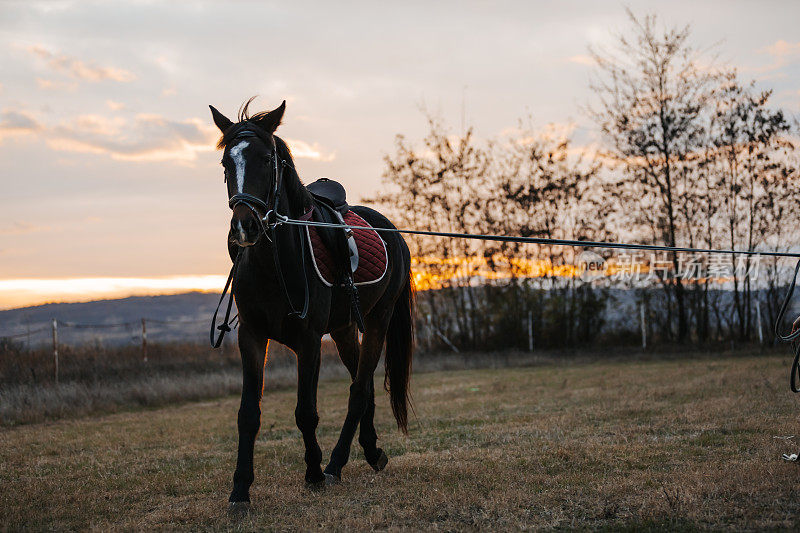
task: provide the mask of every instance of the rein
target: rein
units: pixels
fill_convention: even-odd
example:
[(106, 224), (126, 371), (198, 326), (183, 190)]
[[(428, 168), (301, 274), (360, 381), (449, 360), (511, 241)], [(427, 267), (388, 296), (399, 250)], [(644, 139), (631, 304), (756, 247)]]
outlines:
[[(216, 326), (217, 315), (224, 299), (232, 283), (233, 279), (239, 260), (241, 253), (238, 251), (225, 285), (219, 301), (212, 318), (210, 333), (210, 342), (213, 348), (219, 348), (227, 332), (231, 331), (231, 322), (230, 317), (233, 301), (232, 292), (229, 297), (224, 319), (220, 326)], [(221, 331), (219, 335), (215, 340), (215, 330)]]
[[(774, 330), (776, 337), (782, 341), (793, 343), (794, 355), (790, 376), (790, 387), (792, 392), (799, 393), (798, 380), (800, 376), (800, 327), (782, 335), (780, 328), (791, 301), (800, 271), (800, 252), (759, 251), (728, 249), (697, 248), (600, 241), (588, 241), (500, 235), (475, 234), (401, 229), (395, 228), (367, 227), (294, 219), (277, 212), (283, 167), (290, 166), (284, 159), (278, 160), (277, 146), (272, 138), (275, 179), (270, 199), (272, 207), (258, 197), (245, 193), (237, 193), (229, 198), (229, 207), (233, 209), (242, 203), (251, 210), (259, 221), (261, 231), (272, 244), (273, 256), (278, 279), (290, 310), (289, 315), (304, 319), (307, 315), (309, 304), (309, 289), (305, 263), (305, 239), (300, 235), (301, 264), (304, 281), (304, 302), (302, 311), (295, 310), (289, 294), (280, 264), (276, 241), (276, 227), (284, 224), (301, 228), (311, 226), (351, 230), (356, 229), (370, 230), (382, 233), (392, 233), (501, 242), (525, 243), (573, 247), (644, 250), (652, 251), (783, 257), (798, 259), (792, 280), (778, 314)], [(220, 346), (225, 334), (232, 329), (229, 319), (233, 300), (232, 291), (229, 297), (224, 321), (220, 326), (216, 326), (218, 311), (228, 291), (232, 286), (241, 254), (239, 249), (212, 319), (210, 335), (211, 344), (215, 348)], [(242, 130), (237, 137), (258, 136), (254, 131)], [(215, 329), (221, 331), (215, 341)], [(259, 208), (265, 211), (263, 218), (259, 213)]]
[[(303, 276), (304, 298), (303, 308), (299, 311), (295, 308), (288, 290), (280, 261), (276, 235), (276, 229), (279, 224), (278, 220), (288, 218), (278, 213), (278, 209), (284, 168), (292, 166), (283, 159), (279, 160), (276, 143), (272, 137), (273, 154), (271, 156), (275, 177), (272, 190), (268, 201), (271, 205), (257, 197), (247, 193), (237, 193), (230, 197), (229, 206), (232, 211), (237, 205), (243, 205), (249, 208), (259, 222), (261, 232), (272, 245), (273, 259), (278, 280), (289, 309), (289, 316), (296, 316), (301, 320), (306, 318), (309, 307), (310, 294), (305, 261), (305, 240), (301, 232), (298, 233), (300, 243), (301, 271)], [(242, 253), (241, 247), (239, 248), (216, 309), (212, 318), (210, 333), (210, 341), (213, 348), (218, 348), (221, 344), (226, 333), (230, 331), (233, 320), (229, 319), (233, 301), (233, 283)], [(218, 327), (216, 323), (218, 312), (229, 289), (231, 293), (228, 297), (228, 301), (224, 321)], [(242, 130), (235, 138), (258, 136), (255, 132), (248, 130)], [(220, 330), (219, 336), (215, 338), (215, 330)], [(259, 208), (265, 212), (263, 218), (259, 212)]]
[(702, 253), (736, 255), (783, 257), (797, 259), (793, 277), (776, 319), (774, 333), (780, 341), (793, 343), (794, 355), (790, 376), (790, 387), (793, 393), (800, 392), (798, 384), (800, 377), (800, 327), (785, 335), (781, 333), (780, 328), (791, 301), (800, 271), (800, 252), (759, 251), (727, 249), (696, 248), (599, 241), (588, 241), (500, 235), (475, 234), (431, 231), (359, 226), (292, 219), (282, 215), (276, 215), (276, 221), (270, 225), (314, 226), (331, 228), (372, 230), (381, 233), (392, 233), (501, 242), (525, 243), (575, 247), (644, 250), (652, 251)]

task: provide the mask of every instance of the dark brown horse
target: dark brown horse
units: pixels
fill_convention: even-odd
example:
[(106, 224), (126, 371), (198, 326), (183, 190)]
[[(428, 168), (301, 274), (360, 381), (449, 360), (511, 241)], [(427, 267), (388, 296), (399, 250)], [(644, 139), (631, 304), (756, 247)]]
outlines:
[[(223, 134), (218, 147), (224, 150), (222, 159), (232, 213), (228, 247), (234, 266), (232, 290), (239, 314), (238, 342), (243, 366), (243, 386), (238, 418), (239, 441), (237, 462), (230, 501), (233, 513), (249, 509), (249, 489), (254, 479), (253, 464), (254, 443), (260, 424), (264, 369), (268, 344), (271, 339), (290, 347), (297, 355), (298, 389), (295, 419), (305, 444), (306, 484), (315, 488), (340, 481), (342, 469), (347, 462), (356, 430), (360, 423), (359, 439), (366, 461), (377, 471), (386, 466), (387, 456), (378, 446), (373, 419), (375, 406), (373, 376), (385, 344), (385, 383), (398, 427), (405, 432), (407, 427), (408, 388), (413, 348), (413, 288), (410, 276), (410, 253), (401, 235), (387, 232), (380, 234), (386, 245), (388, 268), (381, 281), (359, 288), (364, 333), (360, 343), (349, 292), (335, 283), (331, 288), (319, 280), (311, 264), (303, 226), (269, 225), (277, 219), (272, 211), (296, 220), (317, 202), (299, 179), (288, 146), (274, 133), (283, 118), (285, 102), (275, 110), (248, 116), (247, 103), (242, 107), (236, 124), (211, 107), (214, 122)], [(321, 468), (322, 453), (315, 436), (318, 423), (317, 398), (321, 337), (329, 332), (352, 379), (347, 412), (338, 441), (324, 472)], [(383, 215), (366, 207), (356, 206), (351, 209), (375, 228), (395, 228)]]

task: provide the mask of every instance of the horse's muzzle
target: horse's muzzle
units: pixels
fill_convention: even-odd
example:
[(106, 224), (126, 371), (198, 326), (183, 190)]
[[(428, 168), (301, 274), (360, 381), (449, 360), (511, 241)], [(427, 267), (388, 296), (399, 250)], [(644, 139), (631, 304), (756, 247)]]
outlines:
[(261, 227), (255, 215), (250, 209), (244, 208), (240, 210), (238, 207), (234, 211), (234, 215), (231, 220), (230, 236), (237, 246), (242, 247), (246, 247), (254, 245), (260, 237)]

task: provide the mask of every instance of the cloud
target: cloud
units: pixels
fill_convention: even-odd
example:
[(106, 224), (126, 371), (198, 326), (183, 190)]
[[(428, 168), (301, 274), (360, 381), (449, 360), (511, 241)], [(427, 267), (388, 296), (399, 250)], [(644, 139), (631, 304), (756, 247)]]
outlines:
[(284, 139), (289, 147), (294, 158), (303, 158), (326, 162), (334, 160), (336, 156), (335, 152), (326, 151), (319, 146), (318, 143), (312, 143), (310, 144), (302, 140), (290, 139)]
[(97, 82), (108, 80), (119, 82), (129, 82), (135, 80), (135, 75), (127, 70), (114, 67), (101, 66), (91, 63), (87, 63), (77, 58), (63, 54), (55, 53), (40, 45), (33, 45), (26, 48), (29, 52), (45, 61), (52, 70), (66, 74), (76, 79), (91, 82)]
[(120, 117), (110, 118), (98, 115), (84, 115), (56, 126), (48, 134), (47, 144), (54, 150), (84, 153), (106, 154), (115, 159), (133, 161), (176, 161), (185, 162), (195, 160), (199, 152), (213, 150), (218, 131), (199, 119), (192, 119), (177, 121), (153, 114), (140, 114), (132, 122)]
[(760, 53), (766, 53), (774, 58), (772, 63), (753, 70), (760, 72), (770, 72), (781, 68), (792, 62), (794, 58), (800, 58), (800, 42), (791, 43), (784, 40), (779, 40), (759, 50)]
[(16, 111), (8, 109), (4, 109), (0, 114), (0, 143), (4, 138), (32, 134), (41, 131), (43, 127), (34, 116), (27, 112), (23, 111)]
[(581, 55), (577, 55), (571, 56), (567, 58), (567, 62), (574, 63), (586, 66), (595, 66), (595, 60), (591, 56), (587, 55), (579, 54)]
[(11, 225), (4, 227), (0, 227), (0, 235), (20, 235), (39, 232), (50, 231), (51, 228), (47, 226), (38, 226), (25, 222), (16, 222)]
[(108, 108), (115, 111), (125, 109), (125, 106), (126, 107), (124, 103), (114, 101), (109, 99), (110, 100), (106, 100), (106, 104)]
[(74, 91), (78, 86), (77, 82), (58, 81), (54, 80), (41, 78), (37, 77), (36, 80), (37, 84), (41, 89), (50, 90), (55, 90)]
[(790, 43), (784, 40), (780, 40), (764, 48), (765, 52), (776, 57), (783, 57), (795, 55), (800, 55), (800, 42), (794, 43)]
[[(116, 160), (133, 161), (169, 161), (185, 163), (196, 160), (198, 153), (214, 151), (219, 131), (206, 121), (196, 118), (181, 120), (173, 120), (157, 114), (139, 114), (134, 119), (96, 114), (81, 115), (54, 125), (44, 125), (29, 112), (6, 109), (0, 115), (0, 142), (5, 137), (19, 136), (29, 134), (39, 134), (51, 149), (66, 152), (106, 155)], [(286, 139), (295, 157), (323, 161), (333, 161), (336, 153), (325, 150), (316, 143)], [(123, 105), (109, 100), (106, 105), (113, 107)]]

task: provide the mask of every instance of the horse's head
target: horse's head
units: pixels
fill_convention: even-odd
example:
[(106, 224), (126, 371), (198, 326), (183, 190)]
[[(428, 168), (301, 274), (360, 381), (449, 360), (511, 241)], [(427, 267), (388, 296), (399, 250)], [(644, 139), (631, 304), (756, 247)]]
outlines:
[(257, 242), (262, 232), (262, 221), (274, 202), (274, 196), (277, 192), (278, 169), (275, 139), (273, 135), (280, 123), (285, 109), (285, 101), (275, 110), (256, 114), (249, 118), (246, 110), (252, 98), (239, 111), (238, 122), (234, 123), (210, 105), (214, 122), (223, 134), (217, 146), (223, 150), (222, 164), (227, 185), (229, 204), (233, 211), (231, 222), (231, 237), (239, 247), (251, 246)]

